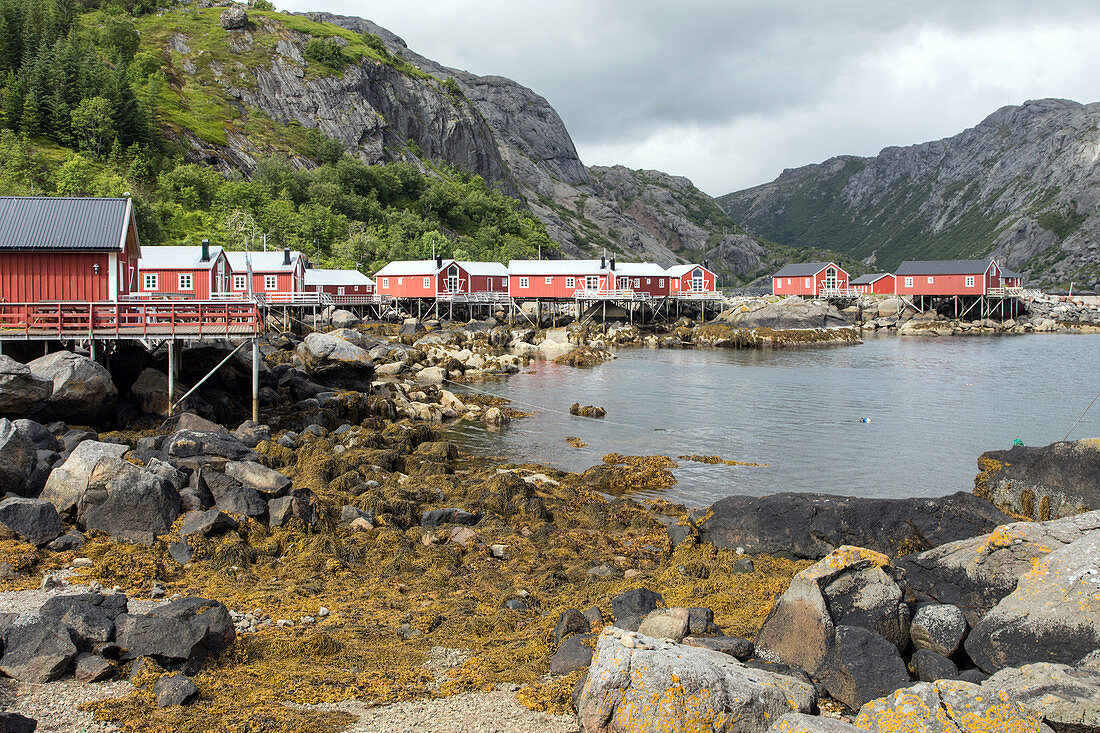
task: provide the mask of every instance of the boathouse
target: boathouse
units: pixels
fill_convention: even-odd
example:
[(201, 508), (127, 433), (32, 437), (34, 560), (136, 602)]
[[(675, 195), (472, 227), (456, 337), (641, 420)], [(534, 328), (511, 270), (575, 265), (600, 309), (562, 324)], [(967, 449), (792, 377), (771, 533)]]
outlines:
[(1001, 288), (1000, 268), (992, 258), (971, 260), (904, 261), (895, 272), (897, 294), (905, 296), (930, 296), (939, 297), (962, 296), (984, 296), (990, 289)]
[(131, 297), (171, 297), (207, 300), (229, 293), (230, 266), (225, 253), (220, 246), (211, 246), (208, 240), (204, 240), (200, 246), (146, 246), (142, 248)]
[(779, 296), (825, 297), (848, 294), (850, 290), (848, 273), (834, 262), (813, 262), (788, 264), (772, 276), (773, 294)]
[(614, 258), (577, 260), (512, 260), (508, 262), (509, 294), (514, 300), (560, 300), (573, 299), (578, 291), (606, 291), (615, 289)]
[[(252, 293), (263, 295), (268, 302), (291, 300), (305, 292), (305, 275), (307, 259), (299, 252), (287, 249), (263, 252), (226, 251), (232, 275), (229, 291), (238, 294)], [(252, 278), (249, 288), (249, 274)]]
[(640, 263), (617, 263), (614, 271), (616, 288), (622, 290), (628, 290), (638, 293), (643, 293), (653, 298), (664, 298), (669, 296), (672, 278), (666, 270), (659, 265), (647, 262)]
[(376, 282), (357, 270), (307, 268), (305, 272), (304, 286), (307, 292), (325, 293), (331, 296), (359, 296), (374, 295)]
[(851, 289), (857, 291), (862, 294), (895, 294), (896, 287), (895, 282), (895, 276), (890, 273), (874, 273), (860, 276), (851, 281)]
[(1001, 287), (1006, 288), (1021, 288), (1023, 285), (1023, 277), (1021, 274), (1002, 266), (1000, 272)]
[(695, 296), (711, 296), (717, 292), (717, 275), (705, 265), (686, 264), (673, 266), (667, 269), (666, 272), (670, 279), (670, 287), (669, 294), (675, 298), (689, 298)]
[(498, 294), (502, 299), (506, 297), (508, 272), (502, 264), (494, 262), (481, 262), (459, 261), (437, 257), (437, 259), (400, 261), (391, 262), (375, 274), (376, 288), (378, 293), (398, 298), (434, 299), (476, 294)]
[(117, 301), (129, 293), (140, 253), (140, 249), (131, 198), (0, 197), (0, 300), (5, 302), (79, 301), (90, 302)]

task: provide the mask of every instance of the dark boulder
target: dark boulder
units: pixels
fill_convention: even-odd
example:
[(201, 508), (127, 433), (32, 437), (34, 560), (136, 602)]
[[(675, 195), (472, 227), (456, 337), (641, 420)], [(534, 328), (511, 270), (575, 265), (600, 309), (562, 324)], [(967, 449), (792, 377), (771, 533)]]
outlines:
[(985, 452), (978, 460), (979, 473), (975, 480), (975, 494), (1012, 513), (1039, 521), (1056, 519), (1100, 508), (1100, 439), (1092, 438), (1078, 441), (1058, 442), (1043, 447), (1014, 446), (1010, 449)]
[(5, 355), (0, 355), (0, 414), (18, 417), (28, 414), (47, 400), (52, 392), (52, 380), (43, 378), (32, 373), (29, 367)]
[(682, 640), (685, 645), (717, 651), (724, 653), (743, 661), (750, 659), (753, 655), (755, 650), (753, 642), (740, 637), (729, 637), (723, 636), (701, 637), (688, 636)]
[(217, 509), (211, 509), (206, 511), (191, 511), (184, 515), (178, 533), (181, 538), (193, 534), (200, 534), (205, 537), (209, 537), (229, 531), (238, 529), (238, 524), (233, 518), (224, 512)]
[(96, 654), (82, 653), (77, 656), (74, 667), (74, 675), (78, 681), (86, 683), (98, 682), (109, 678), (114, 672), (114, 667), (107, 659)]
[(154, 684), (154, 694), (157, 707), (161, 708), (184, 705), (199, 697), (199, 690), (192, 680), (182, 674), (162, 675)]
[(565, 675), (577, 670), (585, 668), (591, 664), (593, 656), (593, 649), (591, 645), (595, 636), (589, 632), (568, 637), (560, 643), (557, 650), (550, 660), (550, 673), (554, 675)]
[(691, 515), (690, 526), (669, 525), (669, 534), (674, 543), (679, 543), (693, 533), (720, 548), (743, 548), (748, 553), (819, 560), (841, 545), (860, 546), (892, 556), (903, 555), (988, 532), (1010, 519), (983, 500), (964, 492), (934, 499), (871, 499), (822, 494), (787, 492), (768, 496), (731, 496)]
[(165, 454), (170, 457), (183, 458), (200, 456), (221, 458), (236, 461), (248, 460), (252, 461), (259, 460), (259, 455), (234, 436), (222, 432), (181, 430), (172, 434), (165, 442), (163, 449)]
[(227, 608), (215, 601), (198, 598), (183, 598), (153, 609), (150, 613), (141, 615), (123, 614), (116, 618), (116, 642), (123, 650), (121, 660), (129, 661), (146, 655), (167, 666), (182, 666), (186, 672), (194, 672), (209, 658), (217, 656), (231, 645), (235, 639), (235, 629)]
[(56, 452), (60, 451), (60, 444), (57, 439), (44, 425), (29, 419), (21, 418), (13, 421), (16, 429), (35, 445), (36, 449)]
[(0, 494), (11, 493), (27, 495), (26, 484), (37, 463), (37, 450), (34, 444), (16, 425), (6, 418), (0, 418)]
[(835, 631), (835, 638), (822, 664), (814, 674), (825, 685), (831, 696), (856, 711), (867, 702), (891, 693), (911, 683), (906, 666), (895, 645), (864, 627), (838, 626)]
[(0, 501), (0, 526), (5, 527), (27, 542), (39, 546), (46, 545), (61, 535), (62, 527), (56, 508), (48, 502), (35, 499), (13, 497)]
[(573, 634), (579, 633), (584, 634), (588, 633), (592, 629), (589, 620), (577, 609), (568, 609), (562, 612), (554, 629), (554, 635), (555, 643), (560, 644), (563, 639)]
[(200, 475), (200, 479), (205, 487), (214, 498), (217, 509), (230, 514), (257, 517), (263, 516), (267, 510), (267, 504), (259, 494), (253, 489), (245, 486), (231, 477), (209, 468), (203, 468)]
[(480, 516), (458, 508), (442, 508), (444, 509), (425, 510), (421, 515), (420, 523), (422, 527), (436, 527), (445, 524), (456, 524), (470, 526), (476, 525), (480, 520)]
[(621, 594), (612, 599), (611, 608), (615, 625), (620, 628), (632, 631), (636, 631), (649, 613), (665, 605), (664, 599), (662, 595), (646, 588), (635, 588)]
[(37, 721), (31, 718), (12, 712), (0, 712), (0, 733), (35, 733), (37, 726)]
[(269, 525), (273, 527), (284, 526), (292, 519), (299, 519), (307, 525), (314, 525), (317, 520), (317, 513), (309, 491), (305, 489), (296, 490), (289, 495), (272, 499), (267, 503), (268, 509)]
[(940, 679), (956, 679), (959, 671), (957, 667), (953, 661), (942, 655), (927, 649), (918, 649), (910, 659), (910, 667), (914, 676), (920, 681), (927, 682), (933, 682)]
[(78, 521), (87, 529), (101, 530), (119, 538), (137, 539), (149, 535), (155, 537), (168, 533), (180, 512), (180, 499), (178, 491), (172, 480), (150, 470), (140, 468), (120, 458), (106, 457), (98, 462), (92, 472), (78, 510)]
[(0, 661), (0, 672), (24, 682), (41, 684), (60, 677), (76, 657), (77, 649), (71, 638), (68, 628), (57, 619), (44, 618), (27, 625), (9, 629), (4, 635), (4, 653)]

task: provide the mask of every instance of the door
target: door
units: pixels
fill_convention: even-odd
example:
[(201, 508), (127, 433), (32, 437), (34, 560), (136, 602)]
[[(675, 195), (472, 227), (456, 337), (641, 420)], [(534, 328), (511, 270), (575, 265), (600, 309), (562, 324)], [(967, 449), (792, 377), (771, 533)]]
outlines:
[(586, 285), (586, 289), (591, 290), (599, 290), (599, 276), (586, 276), (585, 281)]
[(703, 273), (700, 269), (693, 272), (692, 281), (692, 292), (703, 292), (705, 287), (704, 282), (705, 282)]
[(217, 266), (216, 287), (216, 292), (223, 292), (228, 290), (226, 279), (225, 265), (225, 261), (219, 261)]
[(446, 282), (446, 288), (448, 292), (453, 293), (459, 292), (460, 284), (458, 267), (452, 265), (448, 272)]
[(828, 290), (835, 290), (837, 287), (837, 269), (830, 267), (826, 269), (825, 282), (825, 288)]

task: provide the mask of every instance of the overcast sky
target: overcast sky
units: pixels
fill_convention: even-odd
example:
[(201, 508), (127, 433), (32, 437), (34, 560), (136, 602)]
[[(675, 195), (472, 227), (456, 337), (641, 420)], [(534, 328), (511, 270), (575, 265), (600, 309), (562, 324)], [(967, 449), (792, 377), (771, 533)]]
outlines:
[(443, 64), (478, 74), (508, 76), (545, 96), (563, 118), (584, 163), (649, 168), (687, 176), (709, 194), (718, 195), (771, 180), (785, 168), (818, 162), (838, 154), (873, 155), (887, 145), (905, 145), (949, 136), (971, 126), (1001, 106), (1047, 96), (1100, 102), (1100, 3), (1095, 0), (1032, 0), (1028, 2), (984, 0), (669, 0), (550, 0), (538, 3), (521, 0), (276, 0), (277, 7), (292, 10), (323, 10), (368, 18), (402, 37), (413, 50)]

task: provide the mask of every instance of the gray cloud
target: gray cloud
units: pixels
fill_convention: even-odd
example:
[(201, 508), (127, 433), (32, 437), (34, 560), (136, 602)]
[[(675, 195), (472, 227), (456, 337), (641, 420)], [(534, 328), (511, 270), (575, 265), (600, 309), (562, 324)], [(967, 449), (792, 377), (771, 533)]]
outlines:
[(513, 0), (440, 0), (430, 3), (335, 0), (292, 0), (287, 10), (323, 10), (367, 17), (403, 37), (414, 50), (441, 63), (476, 73), (508, 76), (544, 95), (562, 116), (585, 162), (661, 169), (690, 177), (709, 193), (718, 194), (771, 179), (783, 168), (818, 161), (839, 153), (874, 154), (885, 145), (913, 143), (952, 134), (974, 124), (1001, 105), (1036, 97), (1061, 96), (1086, 101), (1100, 100), (1096, 42), (1100, 25), (1100, 4), (1088, 0), (1038, 3), (989, 0), (902, 2), (878, 0), (767, 0), (659, 2), (655, 0), (561, 0), (551, 3), (518, 3)]

